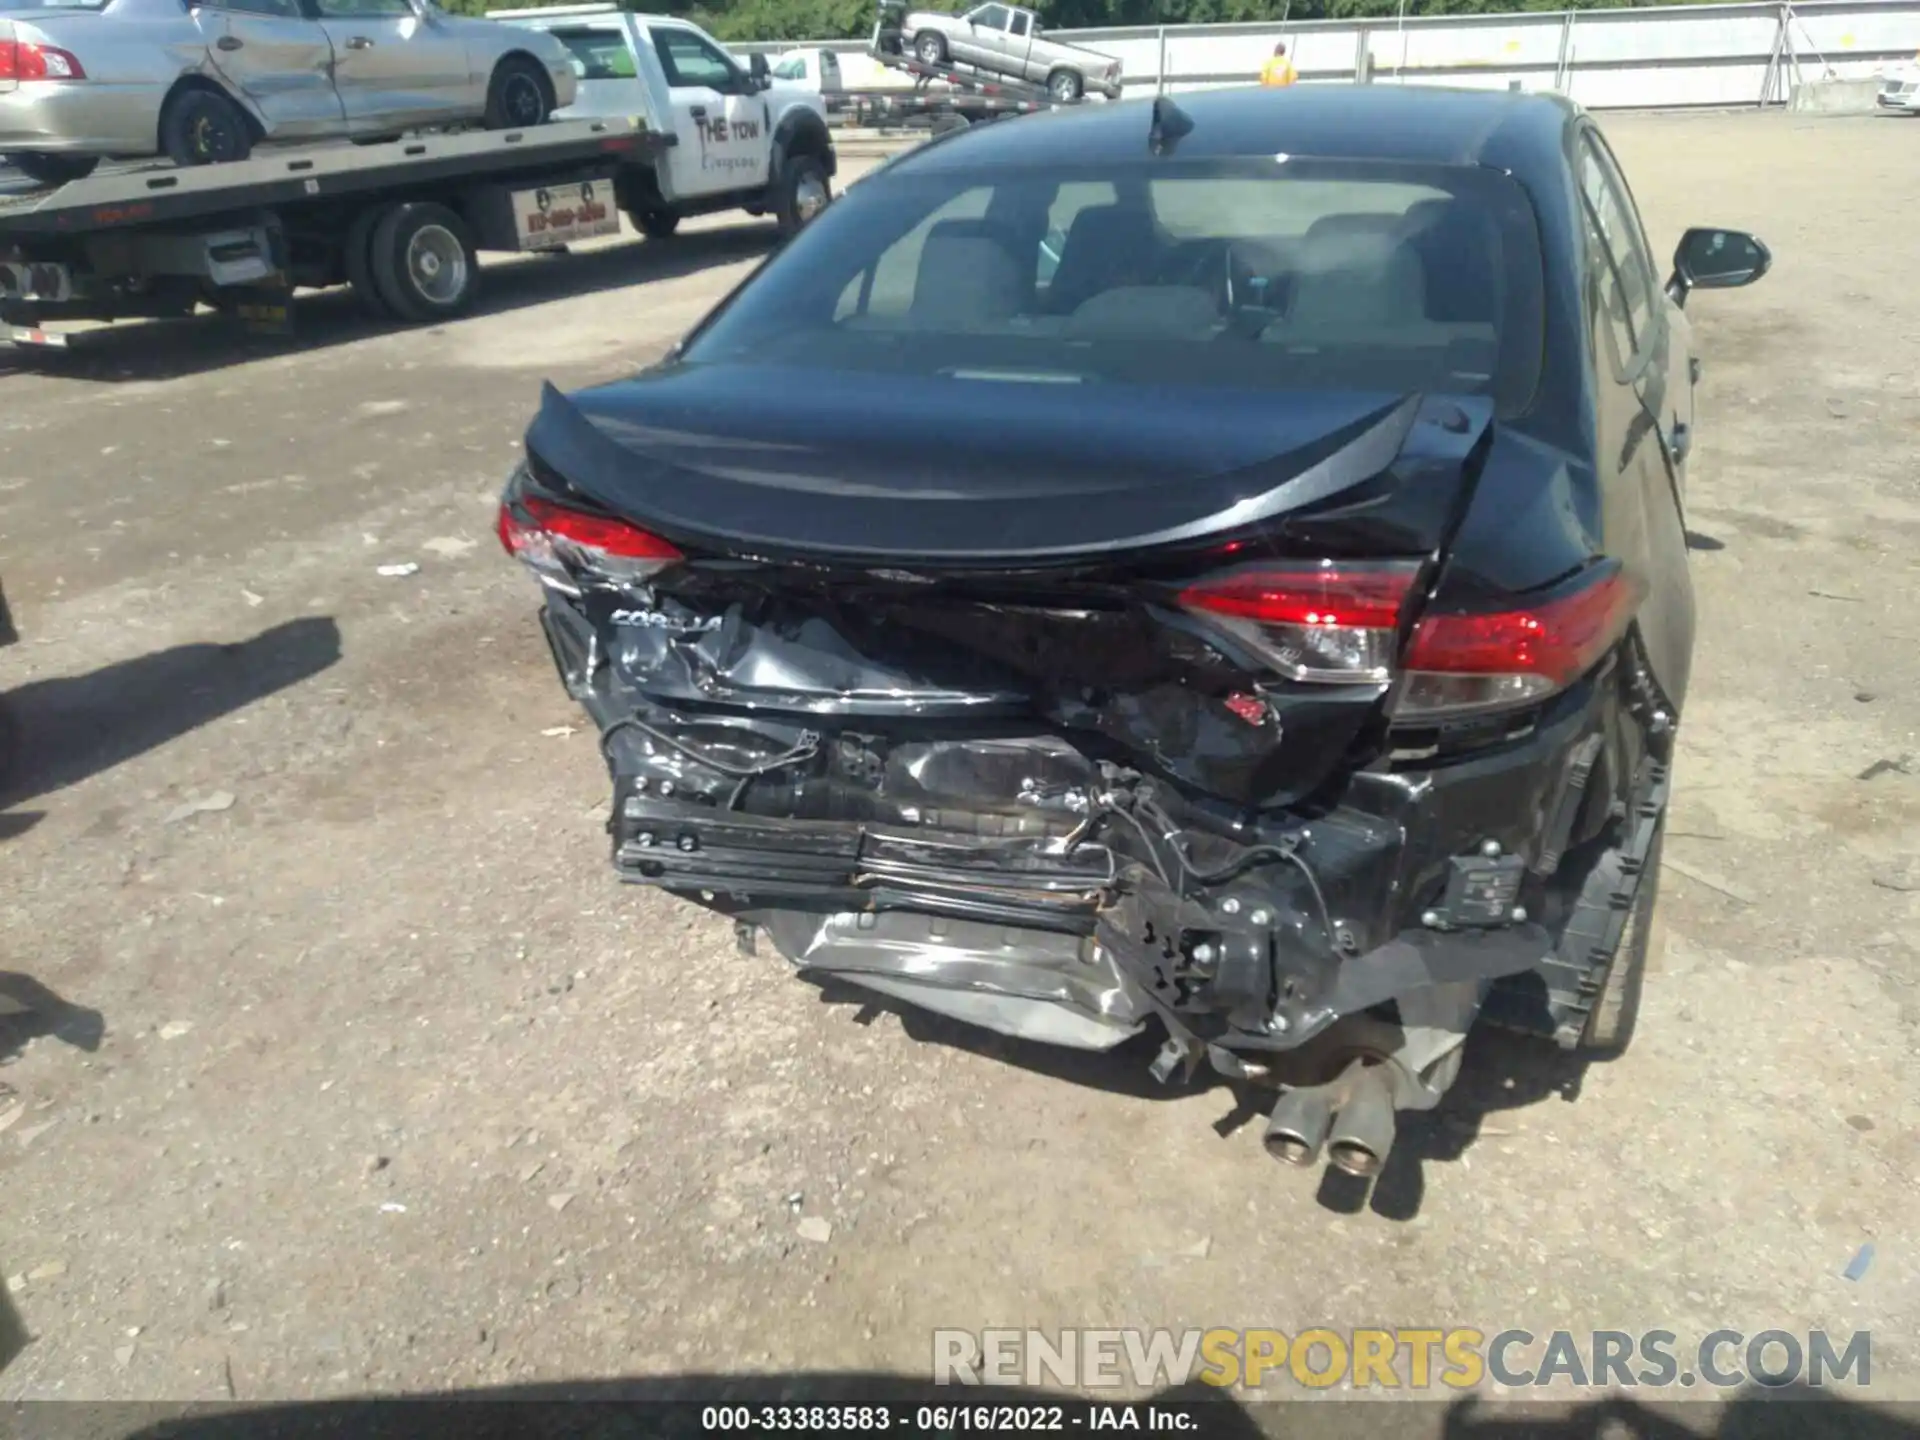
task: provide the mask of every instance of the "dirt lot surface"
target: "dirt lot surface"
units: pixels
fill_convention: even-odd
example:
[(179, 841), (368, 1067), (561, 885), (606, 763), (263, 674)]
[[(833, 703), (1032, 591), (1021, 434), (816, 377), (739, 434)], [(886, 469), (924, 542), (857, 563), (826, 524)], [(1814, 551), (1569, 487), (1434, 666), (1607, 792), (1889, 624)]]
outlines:
[(36, 1340), (0, 1381), (0, 1397), (266, 1399), (671, 1374), (855, 1369), (926, 1375), (936, 1326), (1443, 1325), (1874, 1332), (1873, 1394), (1920, 1400), (1920, 948), (1920, 298), (1912, 233), (1884, 222), (1911, 180), (1920, 132), (1906, 123), (1742, 115), (1616, 118), (1608, 124), (1663, 255), (1689, 221), (1752, 227), (1776, 250), (1772, 277), (1691, 303), (1705, 360), (1691, 498), (1701, 629), (1663, 885), (1666, 950), (1629, 1056), (1580, 1074), (1523, 1045), (1487, 1040), (1437, 1123), (1408, 1134), (1367, 1205), (1271, 1163), (1226, 1088), (1158, 1089), (1139, 1050), (1097, 1060), (1047, 1055), (818, 992), (696, 910), (613, 882), (602, 832), (605, 772), (538, 639), (533, 586), (490, 537), (496, 495), (539, 386), (612, 379), (662, 350), (763, 253), (766, 226), (707, 222), (678, 239), (496, 269), (484, 314), (445, 329), (379, 334), (339, 295), (306, 304), (299, 347), (239, 343), (210, 321), (112, 332), (56, 372), (0, 369), (0, 548), (23, 640), (0, 665), (28, 727), (28, 769), (0, 831), (0, 967), (45, 986), (0, 1068), (0, 1271)]

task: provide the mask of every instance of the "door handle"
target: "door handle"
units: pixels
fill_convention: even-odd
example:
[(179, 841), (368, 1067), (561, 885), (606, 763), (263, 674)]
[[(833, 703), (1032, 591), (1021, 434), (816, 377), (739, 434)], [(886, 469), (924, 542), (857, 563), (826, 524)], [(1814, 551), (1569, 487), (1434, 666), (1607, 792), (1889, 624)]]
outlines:
[(696, 119), (705, 119), (708, 111), (704, 105), (695, 105), (690, 107), (690, 115)]
[(244, 42), (237, 37), (230, 35), (224, 35), (216, 41), (216, 48), (223, 51), (231, 52), (243, 48)]
[(352, 50), (364, 50), (373, 48), (375, 42), (366, 36), (353, 36), (346, 41), (346, 48)]

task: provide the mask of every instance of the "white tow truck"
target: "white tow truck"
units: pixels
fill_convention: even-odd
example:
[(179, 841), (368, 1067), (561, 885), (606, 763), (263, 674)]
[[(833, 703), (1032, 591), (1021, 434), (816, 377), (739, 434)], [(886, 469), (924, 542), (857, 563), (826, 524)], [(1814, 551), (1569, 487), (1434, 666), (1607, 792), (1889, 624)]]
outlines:
[(764, 56), (755, 53), (745, 67), (709, 34), (683, 18), (625, 12), (613, 3), (489, 11), (489, 18), (544, 31), (562, 42), (574, 57), (579, 90), (574, 104), (556, 113), (556, 120), (643, 116), (651, 129), (671, 137), (667, 148), (645, 162), (621, 167), (619, 204), (636, 226), (652, 237), (669, 236), (685, 216), (737, 209), (753, 215), (771, 214), (784, 234), (797, 230), (828, 204), (838, 163), (819, 87), (773, 77)]

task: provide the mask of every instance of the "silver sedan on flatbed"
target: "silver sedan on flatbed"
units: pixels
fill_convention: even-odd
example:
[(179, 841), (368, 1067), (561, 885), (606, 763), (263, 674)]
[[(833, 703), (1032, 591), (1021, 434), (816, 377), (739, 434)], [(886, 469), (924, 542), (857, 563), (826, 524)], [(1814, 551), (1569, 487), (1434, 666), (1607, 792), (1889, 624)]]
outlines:
[(577, 74), (562, 43), (538, 31), (449, 15), (429, 0), (223, 0), (193, 5), (183, 0), (77, 0), (25, 7), (0, 0), (0, 154), (33, 179), (52, 184), (84, 176), (104, 157), (165, 156), (182, 165), (244, 159), (257, 142), (381, 137), (427, 126), (483, 122), (492, 129), (535, 125), (574, 100)]

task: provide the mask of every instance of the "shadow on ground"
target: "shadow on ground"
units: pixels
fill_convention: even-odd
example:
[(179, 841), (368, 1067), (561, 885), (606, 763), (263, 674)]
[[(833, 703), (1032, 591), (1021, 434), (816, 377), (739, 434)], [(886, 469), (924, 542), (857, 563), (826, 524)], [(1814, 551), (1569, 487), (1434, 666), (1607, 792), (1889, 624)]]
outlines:
[[(9, 369), (33, 369), (101, 383), (149, 382), (206, 373), (271, 357), (328, 349), (394, 330), (397, 322), (368, 315), (345, 288), (296, 296), (293, 334), (252, 334), (235, 321), (208, 312), (182, 319), (138, 321), (73, 334), (69, 348), (11, 352), (5, 359)], [(771, 221), (700, 231), (663, 241), (635, 240), (579, 254), (544, 255), (485, 267), (474, 316), (503, 314), (560, 299), (612, 291), (762, 257), (771, 251), (778, 235)]]
[[(1470, 1035), (1460, 1075), (1436, 1112), (1400, 1112), (1394, 1146), (1379, 1177), (1369, 1184), (1329, 1168), (1322, 1172), (1316, 1196), (1322, 1206), (1339, 1214), (1369, 1210), (1386, 1221), (1411, 1221), (1424, 1204), (1428, 1164), (1456, 1162), (1489, 1128), (1486, 1117), (1552, 1100), (1568, 1103), (1578, 1099), (1590, 1056), (1482, 1025)], [(1228, 1081), (1202, 1066), (1189, 1081), (1156, 1082), (1148, 1071), (1162, 1040), (1153, 1029), (1107, 1052), (1088, 1052), (1015, 1039), (953, 1021), (831, 979), (819, 985), (821, 1003), (854, 1008), (853, 1023), (868, 1024), (881, 1013), (896, 1015), (908, 1037), (918, 1042), (951, 1046), (1058, 1081), (1143, 1100), (1176, 1100), (1217, 1093), (1227, 1105), (1212, 1127), (1224, 1140), (1249, 1127), (1262, 1132), (1274, 1095), (1256, 1086)], [(1277, 1164), (1249, 1136), (1248, 1163)], [(1311, 1183), (1305, 1170), (1299, 1181)]]
[(340, 632), (331, 617), (306, 617), (275, 626), (240, 644), (191, 644), (174, 647), (82, 675), (31, 682), (4, 697), (19, 726), (18, 758), (12, 774), (0, 780), (0, 804), (14, 805), (54, 791), (122, 763), (256, 701), (324, 671), (341, 657)]
[[(12, 1060), (33, 1040), (49, 1036), (89, 1053), (98, 1050), (106, 1027), (101, 1012), (68, 1002), (40, 982), (22, 973), (0, 970), (0, 1065)], [(0, 1110), (6, 1107), (5, 1095), (0, 1093)]]
[[(1789, 1440), (1920, 1440), (1914, 1414), (1862, 1405), (1825, 1391), (1751, 1392), (1727, 1402), (1646, 1406), (1625, 1399), (1547, 1408), (1468, 1396), (1455, 1401), (1243, 1402), (1201, 1385), (1182, 1386), (1124, 1408), (1134, 1423), (1099, 1424), (1086, 1402), (1062, 1394), (1012, 1387), (935, 1389), (922, 1380), (884, 1373), (816, 1373), (758, 1376), (695, 1375), (495, 1388), (387, 1398), (258, 1406), (26, 1404), (15, 1412), (39, 1440), (377, 1440), (458, 1435), (470, 1440), (616, 1440), (644, 1437), (783, 1433), (809, 1424), (780, 1425), (780, 1407), (886, 1407), (890, 1424), (858, 1427), (856, 1433), (922, 1436), (968, 1433), (969, 1427), (937, 1424), (921, 1407), (987, 1406), (1017, 1414), (1023, 1410), (1043, 1430), (1058, 1406), (1060, 1434), (1105, 1429), (1186, 1434), (1198, 1440), (1286, 1437), (1290, 1440)], [(1184, 1416), (1184, 1423), (1154, 1425), (1153, 1413)], [(723, 1406), (731, 1424), (715, 1423)]]

